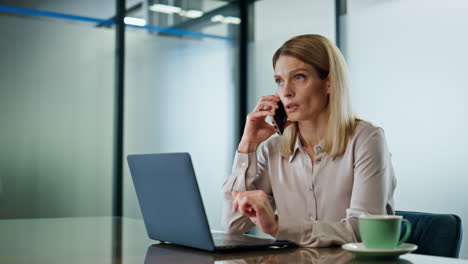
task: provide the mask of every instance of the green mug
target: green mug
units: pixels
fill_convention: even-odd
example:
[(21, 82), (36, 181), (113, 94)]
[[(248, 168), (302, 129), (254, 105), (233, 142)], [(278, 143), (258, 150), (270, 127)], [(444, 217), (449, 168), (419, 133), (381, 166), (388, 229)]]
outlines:
[[(359, 217), (359, 231), (363, 242), (366, 248), (371, 249), (394, 249), (406, 241), (409, 237), (411, 233), (411, 223), (401, 216), (391, 215), (363, 215)], [(406, 231), (402, 239), (400, 241), (399, 239), (401, 231), (401, 226), (403, 222), (406, 226)]]

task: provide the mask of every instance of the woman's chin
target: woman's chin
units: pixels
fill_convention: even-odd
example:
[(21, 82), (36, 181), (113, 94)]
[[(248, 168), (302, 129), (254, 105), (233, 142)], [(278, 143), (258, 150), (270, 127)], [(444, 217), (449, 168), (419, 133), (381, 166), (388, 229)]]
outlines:
[(295, 113), (290, 113), (292, 114), (288, 114), (288, 120), (292, 122), (297, 122), (302, 120), (300, 115), (298, 115)]

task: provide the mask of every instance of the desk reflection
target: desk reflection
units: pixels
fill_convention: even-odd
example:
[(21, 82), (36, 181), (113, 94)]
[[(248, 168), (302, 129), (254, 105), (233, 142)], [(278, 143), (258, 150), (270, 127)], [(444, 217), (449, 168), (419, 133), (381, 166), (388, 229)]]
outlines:
[(397, 259), (384, 260), (380, 260), (364, 259), (356, 258), (354, 259), (353, 259), (349, 262), (346, 264), (374, 264), (378, 263), (387, 264), (412, 264), (414, 263), (406, 259), (397, 258)]
[(211, 264), (215, 263), (232, 264), (269, 264), (292, 263), (336, 264), (346, 264), (353, 260), (353, 255), (339, 248), (324, 248), (320, 249), (310, 248), (274, 249), (259, 251), (248, 251), (232, 253), (210, 253), (173, 245), (163, 244), (151, 245), (147, 250), (145, 264), (167, 263), (182, 264), (188, 263), (201, 264)]

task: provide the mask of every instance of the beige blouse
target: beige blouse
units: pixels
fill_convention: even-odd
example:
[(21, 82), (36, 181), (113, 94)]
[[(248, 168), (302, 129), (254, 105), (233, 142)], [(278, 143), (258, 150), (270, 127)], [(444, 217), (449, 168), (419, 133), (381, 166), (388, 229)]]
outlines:
[(313, 148), (317, 158), (313, 164), (308, 154), (303, 150), (300, 140), (296, 141), (293, 153), (288, 157), (283, 157), (278, 150), (279, 136), (272, 137), (261, 145), (256, 153), (236, 153), (232, 174), (228, 177), (223, 186), (224, 205), (222, 223), (227, 232), (237, 234), (244, 233), (254, 226), (250, 219), (237, 212), (231, 212), (233, 198), (230, 191), (262, 190), (268, 195), (273, 208), (277, 210), (279, 221), (279, 231), (277, 239), (293, 241), (302, 246), (322, 247), (360, 241), (357, 217), (363, 213), (376, 214), (394, 214), (394, 206), (393, 195), (396, 184), (391, 158), (386, 142), (383, 130), (365, 121), (359, 121), (353, 137), (349, 140), (344, 154), (333, 159), (322, 150), (323, 142)]

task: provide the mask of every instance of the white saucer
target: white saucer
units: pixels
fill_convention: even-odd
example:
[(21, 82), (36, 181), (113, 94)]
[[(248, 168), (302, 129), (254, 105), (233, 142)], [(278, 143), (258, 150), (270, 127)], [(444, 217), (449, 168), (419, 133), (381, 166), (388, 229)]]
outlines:
[(347, 251), (351, 252), (357, 256), (366, 257), (392, 258), (395, 258), (403, 254), (409, 253), (414, 251), (418, 248), (417, 245), (412, 244), (408, 243), (404, 243), (400, 245), (394, 249), (369, 249), (365, 247), (363, 243), (349, 243), (342, 245), (342, 248)]

